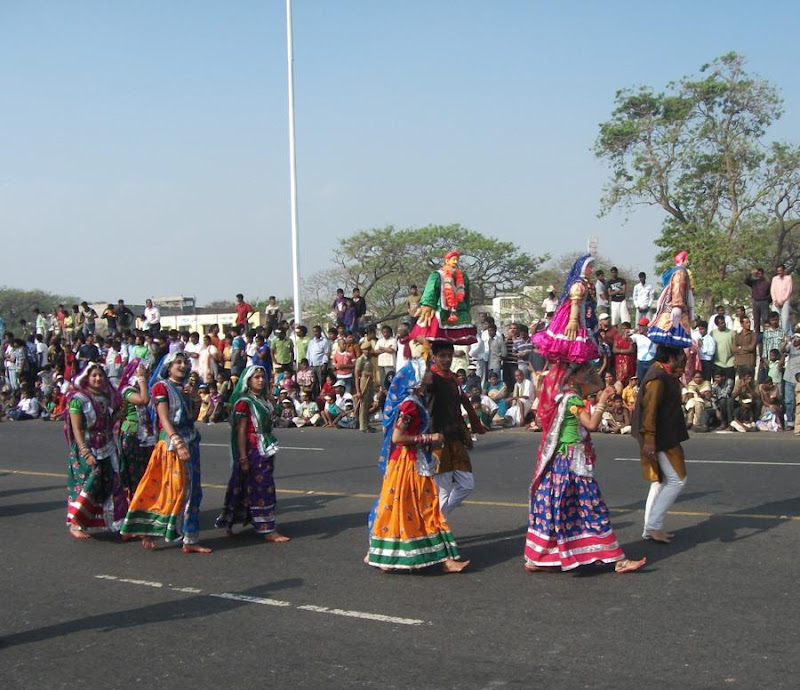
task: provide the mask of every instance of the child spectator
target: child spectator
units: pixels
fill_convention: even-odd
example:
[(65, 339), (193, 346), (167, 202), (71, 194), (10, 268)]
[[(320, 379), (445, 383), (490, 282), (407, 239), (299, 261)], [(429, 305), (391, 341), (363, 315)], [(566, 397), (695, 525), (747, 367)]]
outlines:
[(753, 405), (753, 398), (746, 397), (740, 399), (740, 403), (734, 413), (734, 419), (731, 424), (731, 428), (738, 432), (743, 432), (758, 431)]
[(318, 426), (322, 420), (319, 412), (319, 408), (316, 401), (312, 399), (311, 392), (309, 389), (304, 389), (301, 393), (301, 400), (299, 406), (299, 411), (298, 415), (294, 417), (293, 421), (296, 427), (301, 428), (305, 426)]

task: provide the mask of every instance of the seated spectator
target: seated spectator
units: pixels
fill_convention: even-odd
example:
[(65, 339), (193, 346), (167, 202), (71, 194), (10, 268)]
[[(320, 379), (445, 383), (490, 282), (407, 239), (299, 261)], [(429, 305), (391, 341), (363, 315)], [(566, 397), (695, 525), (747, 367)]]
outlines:
[(617, 394), (610, 397), (610, 408), (603, 414), (602, 429), (608, 433), (617, 434), (630, 434), (631, 430), (631, 412), (625, 407), (621, 396)]
[(334, 427), (335, 423), (338, 419), (341, 412), (335, 402), (335, 395), (329, 391), (323, 394), (324, 405), (321, 410), (321, 414), (325, 427)]
[(216, 380), (208, 383), (209, 401), (207, 415), (200, 419), (208, 424), (213, 424), (226, 420), (225, 401), (223, 396), (219, 391)]
[(350, 397), (349, 399), (345, 399), (343, 408), (336, 422), (337, 427), (347, 429), (354, 429), (358, 427), (358, 417), (355, 408), (354, 400)]
[(731, 396), (733, 389), (733, 381), (727, 378), (723, 372), (719, 370), (714, 372), (712, 386), (712, 402), (713, 416), (710, 417), (710, 423), (719, 424), (718, 431), (727, 431), (733, 418), (733, 401)]
[(18, 401), (17, 400), (14, 390), (9, 383), (5, 383), (0, 390), (0, 419), (5, 419), (9, 418), (9, 413), (15, 409)]
[(317, 403), (312, 397), (310, 389), (304, 389), (301, 393), (301, 398), (299, 406), (299, 412), (292, 420), (295, 426), (299, 428), (306, 426), (317, 426), (321, 424), (322, 420)]
[(708, 417), (712, 408), (712, 391), (711, 384), (703, 378), (703, 371), (699, 369), (694, 372), (692, 379), (683, 392), (683, 400), (686, 411), (687, 429), (695, 428), (699, 431), (708, 431)]
[(492, 426), (492, 418), (482, 404), (481, 399), (481, 395), (476, 393), (470, 397), (470, 401), (475, 411), (478, 418), (485, 429), (491, 430)]
[(734, 402), (735, 407), (742, 404), (742, 398), (750, 399), (756, 418), (760, 415), (761, 407), (760, 400), (760, 396), (757, 389), (752, 371), (747, 370), (740, 377), (734, 387), (731, 396)]
[(200, 421), (205, 421), (208, 415), (210, 403), (210, 393), (208, 384), (202, 383), (198, 386), (198, 393), (200, 400), (200, 406), (198, 411), (197, 418)]
[(26, 386), (22, 390), (20, 399), (16, 407), (9, 412), (8, 416), (11, 421), (21, 421), (34, 419), (38, 419), (41, 415), (41, 406), (33, 391), (30, 387)]
[(639, 388), (638, 383), (638, 374), (634, 374), (629, 378), (628, 385), (624, 387), (620, 395), (621, 395), (624, 405), (629, 411), (633, 412)]
[(528, 415), (532, 408), (534, 395), (533, 384), (531, 380), (525, 378), (524, 373), (521, 369), (514, 370), (514, 379), (515, 381), (511, 396), (507, 400), (508, 408), (504, 418), (513, 426), (523, 426)]
[(740, 403), (734, 413), (734, 419), (731, 423), (731, 427), (734, 431), (743, 432), (758, 431), (756, 424), (757, 417), (755, 416), (752, 398), (745, 397), (740, 399)]
[(274, 423), (275, 427), (282, 428), (290, 428), (295, 426), (294, 421), (298, 414), (294, 401), (289, 396), (287, 390), (282, 389), (280, 395), (278, 402), (278, 416)]
[(507, 408), (507, 404), (506, 399), (508, 395), (508, 389), (505, 383), (501, 381), (497, 372), (491, 371), (488, 376), (488, 380), (484, 388), (484, 392), (490, 399), (494, 401), (497, 406), (497, 413), (501, 418), (506, 416)]
[(481, 390), (481, 379), (477, 372), (477, 364), (470, 364), (467, 368), (467, 373), (466, 380), (464, 386), (464, 390), (467, 391), (476, 386)]

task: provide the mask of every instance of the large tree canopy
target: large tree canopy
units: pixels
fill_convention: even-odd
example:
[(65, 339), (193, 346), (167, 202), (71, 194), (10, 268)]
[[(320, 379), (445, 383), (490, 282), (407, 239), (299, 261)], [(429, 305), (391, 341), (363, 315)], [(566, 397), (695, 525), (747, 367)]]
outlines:
[(6, 330), (17, 333), (20, 319), (31, 321), (35, 318), (34, 309), (38, 308), (43, 312), (47, 313), (56, 308), (59, 304), (64, 304), (68, 309), (74, 304), (78, 304), (80, 300), (74, 296), (58, 295), (39, 290), (24, 290), (2, 286), (0, 290), (0, 315), (6, 320)]
[(656, 257), (662, 268), (671, 263), (672, 254), (684, 248), (690, 251), (697, 292), (705, 301), (742, 298), (742, 273), (756, 264), (771, 266), (782, 260), (792, 272), (798, 264), (799, 248), (791, 233), (800, 222), (800, 151), (793, 145), (765, 141), (766, 131), (782, 114), (782, 102), (774, 85), (745, 71), (745, 59), (731, 52), (700, 68), (700, 76), (685, 77), (668, 85), (666, 92), (656, 92), (650, 87), (617, 91), (612, 119), (601, 124), (594, 153), (608, 162), (613, 172), (602, 200), (602, 213), (617, 207), (631, 209), (640, 204), (661, 206), (666, 215), (657, 244), (662, 250)]
[(378, 320), (391, 320), (405, 313), (405, 300), (410, 285), (417, 284), (421, 291), (430, 272), (441, 266), (444, 254), (455, 248), (462, 252), (461, 267), (469, 275), (472, 305), (485, 304), (499, 293), (517, 291), (527, 284), (543, 262), (549, 260), (549, 255), (535, 256), (522, 252), (516, 245), (489, 237), (457, 225), (400, 229), (390, 226), (362, 231), (340, 240), (334, 256), (334, 269), (313, 276), (304, 286), (310, 312), (317, 316), (328, 313), (337, 286), (348, 290), (358, 286)]

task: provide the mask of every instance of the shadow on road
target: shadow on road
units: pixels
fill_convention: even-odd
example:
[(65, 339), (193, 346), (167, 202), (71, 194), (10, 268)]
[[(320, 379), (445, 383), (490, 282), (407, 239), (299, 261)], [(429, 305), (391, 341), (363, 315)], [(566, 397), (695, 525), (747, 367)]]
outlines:
[(0, 506), (0, 518), (6, 518), (33, 513), (41, 513), (56, 510), (61, 510), (66, 514), (66, 499), (63, 500), (34, 503), (17, 504), (13, 505)]
[[(19, 633), (6, 636), (0, 640), (0, 646), (14, 646), (45, 641), (64, 636), (87, 631), (111, 632), (128, 628), (174, 621), (208, 617), (250, 605), (246, 602), (218, 598), (205, 595), (197, 595), (168, 602), (164, 602), (133, 609), (102, 614), (42, 627)], [(264, 598), (267, 598), (283, 590), (299, 587), (304, 583), (301, 578), (292, 578), (254, 587), (234, 594)]]
[(38, 492), (56, 490), (66, 490), (66, 483), (57, 485), (37, 487), (18, 488), (0, 491), (0, 499), (3, 499), (20, 494)]

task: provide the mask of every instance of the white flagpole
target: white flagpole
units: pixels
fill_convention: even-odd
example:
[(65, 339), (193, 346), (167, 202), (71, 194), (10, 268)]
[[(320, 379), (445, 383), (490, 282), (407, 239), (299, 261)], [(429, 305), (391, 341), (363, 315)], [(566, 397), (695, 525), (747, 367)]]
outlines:
[(303, 320), (300, 287), (299, 247), (296, 168), (295, 135), (294, 92), (293, 57), (292, 4), (292, 0), (286, 0), (287, 43), (289, 136), (290, 172), (291, 235), (292, 245), (293, 287), (295, 325), (301, 324)]

